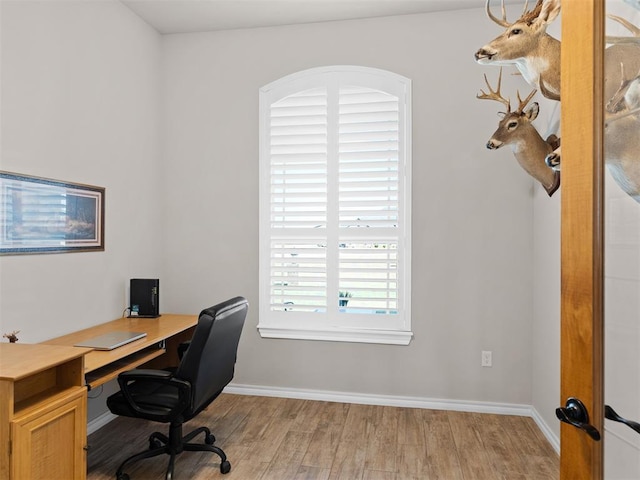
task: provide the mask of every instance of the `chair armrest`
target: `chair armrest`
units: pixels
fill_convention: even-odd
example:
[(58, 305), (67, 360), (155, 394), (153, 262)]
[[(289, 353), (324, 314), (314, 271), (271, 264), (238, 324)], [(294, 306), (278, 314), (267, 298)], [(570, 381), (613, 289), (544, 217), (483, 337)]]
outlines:
[(144, 379), (158, 379), (169, 378), (173, 375), (172, 372), (164, 370), (148, 369), (133, 369), (128, 371), (120, 372), (118, 381), (120, 382), (120, 378), (127, 379), (135, 380)]
[(139, 382), (146, 385), (153, 384), (170, 387), (176, 390), (178, 395), (178, 403), (166, 414), (162, 414), (163, 417), (171, 418), (177, 413), (181, 412), (189, 405), (191, 393), (191, 384), (186, 381), (174, 378), (172, 372), (163, 370), (141, 369), (133, 369), (119, 374), (118, 378), (118, 382), (123, 395), (132, 410), (142, 415), (159, 416), (159, 412), (145, 407), (136, 402), (135, 398), (134, 385)]

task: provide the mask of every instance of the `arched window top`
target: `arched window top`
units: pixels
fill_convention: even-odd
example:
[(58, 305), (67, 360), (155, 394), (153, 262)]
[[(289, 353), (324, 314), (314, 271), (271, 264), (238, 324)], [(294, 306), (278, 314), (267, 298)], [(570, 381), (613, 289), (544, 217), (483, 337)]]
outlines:
[(408, 99), (404, 95), (409, 95), (411, 82), (408, 78), (393, 72), (381, 69), (369, 67), (346, 65), (336, 65), (332, 66), (317, 67), (300, 71), (280, 78), (260, 88), (261, 94), (269, 96), (270, 103), (276, 101), (280, 98), (295, 93), (314, 88), (340, 84), (345, 85), (353, 84), (378, 90), (397, 96), (402, 102), (409, 104)]

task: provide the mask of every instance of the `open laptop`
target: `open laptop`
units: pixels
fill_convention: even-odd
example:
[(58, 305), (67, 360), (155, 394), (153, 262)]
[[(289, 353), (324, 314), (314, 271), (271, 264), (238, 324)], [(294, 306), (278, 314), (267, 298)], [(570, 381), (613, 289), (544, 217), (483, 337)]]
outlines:
[(147, 336), (146, 332), (115, 331), (94, 337), (82, 341), (75, 344), (73, 346), (93, 348), (99, 350), (111, 350), (139, 339)]

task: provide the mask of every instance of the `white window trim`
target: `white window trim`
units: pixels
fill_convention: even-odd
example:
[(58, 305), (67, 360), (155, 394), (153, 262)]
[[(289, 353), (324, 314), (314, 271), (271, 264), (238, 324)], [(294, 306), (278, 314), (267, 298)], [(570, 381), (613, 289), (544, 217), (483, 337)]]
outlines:
[[(330, 66), (310, 69), (284, 77), (260, 88), (260, 135), (259, 139), (260, 171), (260, 215), (259, 318), (258, 331), (263, 338), (279, 338), (402, 345), (408, 345), (413, 335), (411, 328), (411, 189), (411, 80), (397, 74), (379, 69), (351, 66)], [(404, 259), (399, 280), (402, 284), (399, 308), (403, 313), (401, 322), (394, 326), (382, 325), (372, 328), (323, 324), (311, 319), (313, 315), (296, 312), (295, 319), (290, 315), (278, 316), (269, 310), (270, 284), (265, 279), (269, 277), (270, 240), (269, 210), (270, 206), (269, 177), (269, 131), (263, 126), (268, 124), (270, 105), (275, 99), (316, 86), (317, 75), (334, 73), (368, 75), (390, 87), (384, 91), (393, 92), (400, 98), (401, 113), (400, 120), (404, 134), (399, 143), (400, 158), (404, 160), (400, 182), (403, 193), (399, 197), (400, 208), (403, 213), (401, 225), (404, 230), (398, 236), (403, 243), (402, 252)], [(345, 318), (353, 315), (342, 314)], [(300, 322), (304, 316), (307, 321)]]

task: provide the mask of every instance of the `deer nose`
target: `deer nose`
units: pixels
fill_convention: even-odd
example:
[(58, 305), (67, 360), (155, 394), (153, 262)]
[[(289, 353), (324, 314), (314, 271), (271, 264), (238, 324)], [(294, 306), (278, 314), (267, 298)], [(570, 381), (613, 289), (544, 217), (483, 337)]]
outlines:
[(486, 147), (487, 149), (491, 149), (491, 150), (500, 148), (502, 145), (502, 143), (492, 139), (487, 142)]
[(561, 160), (560, 155), (554, 152), (551, 153), (545, 157), (545, 162), (547, 166), (555, 170), (559, 170), (559, 166), (561, 162)]
[(488, 51), (484, 48), (480, 48), (474, 55), (476, 61), (479, 61), (483, 59), (487, 58), (491, 60), (494, 54)]

